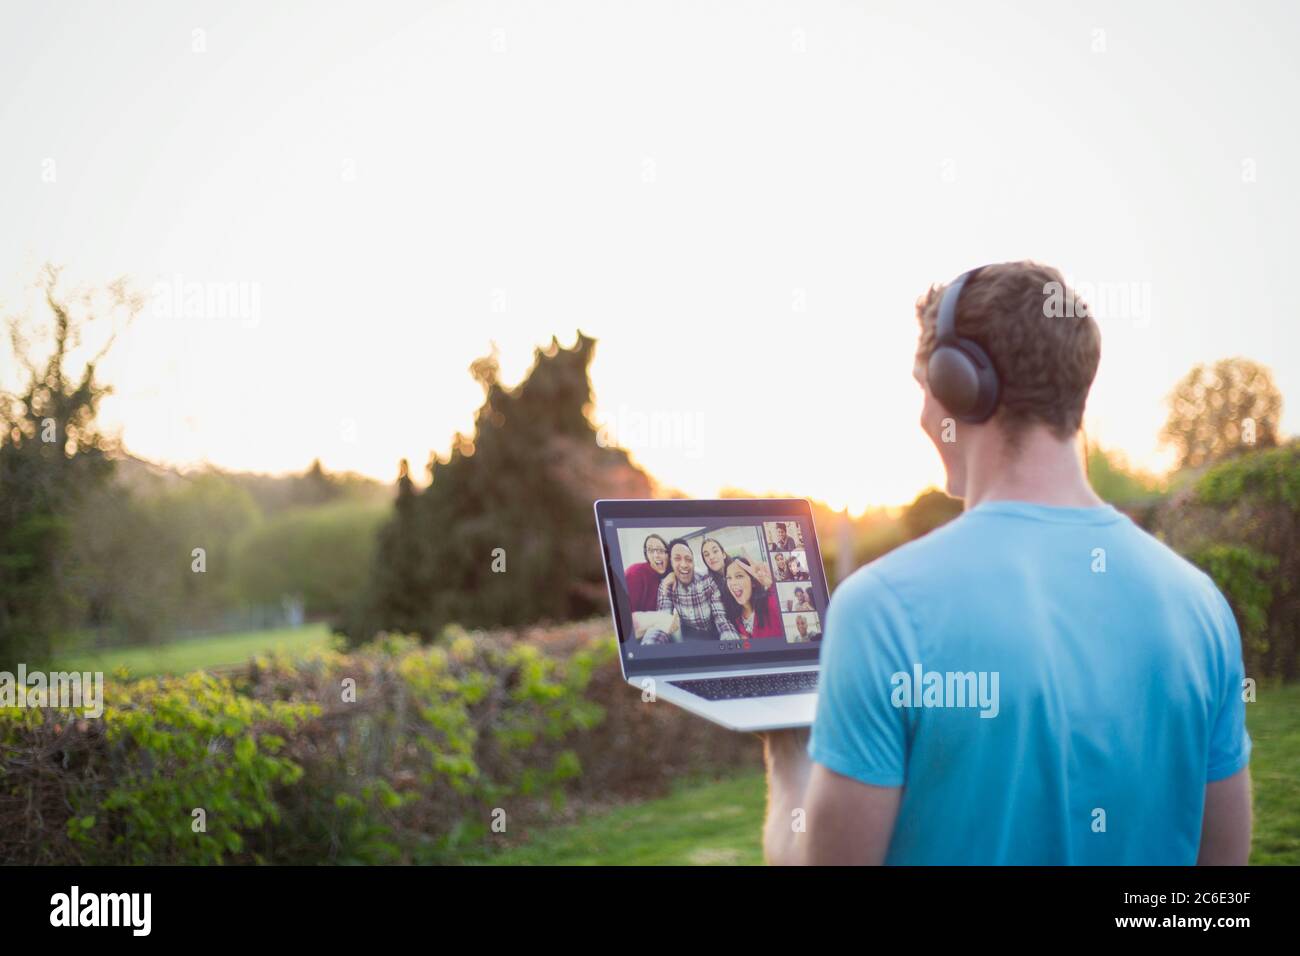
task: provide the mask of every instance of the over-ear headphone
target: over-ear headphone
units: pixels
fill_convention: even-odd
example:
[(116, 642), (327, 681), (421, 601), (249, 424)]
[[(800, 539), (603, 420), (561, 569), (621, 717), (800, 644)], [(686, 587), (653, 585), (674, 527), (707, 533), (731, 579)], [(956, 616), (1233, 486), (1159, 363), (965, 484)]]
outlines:
[(1000, 383), (991, 359), (981, 346), (971, 340), (958, 336), (956, 330), (956, 313), (962, 291), (967, 282), (979, 272), (979, 268), (964, 273), (947, 286), (940, 301), (936, 326), (936, 345), (928, 360), (927, 375), (929, 389), (938, 401), (959, 421), (974, 424), (986, 421), (996, 410), (1000, 395)]

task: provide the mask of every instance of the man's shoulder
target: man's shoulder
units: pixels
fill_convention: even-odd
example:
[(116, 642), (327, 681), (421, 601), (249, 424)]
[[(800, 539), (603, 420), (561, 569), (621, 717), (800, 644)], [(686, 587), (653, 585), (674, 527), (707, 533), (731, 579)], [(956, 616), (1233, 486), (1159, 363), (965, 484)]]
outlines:
[(924, 588), (927, 581), (939, 587), (943, 578), (943, 568), (951, 566), (966, 547), (960, 533), (955, 535), (953, 526), (964, 520), (960, 517), (918, 538), (904, 543), (853, 572), (838, 585), (833, 596), (833, 604), (861, 609), (874, 608), (878, 611), (905, 609), (902, 594), (915, 595), (918, 585)]
[(895, 584), (912, 576), (932, 577), (936, 570), (978, 544), (979, 535), (969, 513), (965, 513), (919, 537), (903, 543), (870, 563), (863, 570), (871, 572), (884, 585)]
[[(1161, 540), (1138, 526), (1132, 525), (1132, 537), (1136, 551), (1141, 554), (1140, 568), (1147, 574), (1159, 578), (1164, 591), (1182, 596), (1198, 603), (1200, 607), (1213, 615), (1222, 615), (1227, 607), (1226, 600), (1212, 577), (1205, 571)], [(1231, 617), (1231, 611), (1226, 611), (1227, 615)]]
[(839, 583), (832, 596), (831, 607), (845, 613), (870, 609), (877, 613), (897, 605), (898, 598), (890, 569), (894, 562), (886, 562), (887, 555), (856, 570)]
[[(1011, 525), (990, 527), (989, 521), (1000, 522), (1014, 519), (975, 511), (967, 512), (920, 537), (904, 543), (859, 570), (865, 573), (853, 590), (883, 588), (911, 601), (950, 592), (952, 580), (943, 569), (962, 565), (996, 577), (1004, 567), (1033, 560), (1032, 531), (1020, 533), (1015, 551), (1000, 546), (1000, 532)], [(1108, 543), (1119, 547), (1128, 557), (1126, 579), (1170, 594), (1175, 593), (1197, 600), (1204, 607), (1221, 604), (1222, 597), (1211, 577), (1182, 555), (1117, 511), (1115, 520), (1096, 525), (1078, 524), (1078, 532), (1091, 553), (1096, 543), (1095, 528), (1105, 527), (1112, 536)], [(1035, 524), (1024, 524), (1024, 528), (1033, 529)]]

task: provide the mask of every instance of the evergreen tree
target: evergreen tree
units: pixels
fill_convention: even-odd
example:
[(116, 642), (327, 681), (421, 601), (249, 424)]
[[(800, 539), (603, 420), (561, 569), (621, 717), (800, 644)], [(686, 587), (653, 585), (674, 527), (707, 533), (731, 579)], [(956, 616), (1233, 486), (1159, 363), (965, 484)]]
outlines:
[[(77, 372), (68, 368), (88, 346), (84, 339), (96, 315), (89, 309), (75, 312), (57, 290), (59, 270), (47, 265), (39, 279), (49, 314), (32, 324), (17, 316), (7, 320), (12, 365), (23, 378), (15, 391), (0, 391), (0, 556), (0, 670), (19, 662), (46, 662), (60, 635), (76, 625), (79, 611), (67, 579), (70, 519), (82, 496), (106, 484), (113, 466), (105, 453), (105, 441), (94, 426), (98, 402), (110, 390), (96, 380), (96, 366), (113, 342), (112, 334)], [(129, 322), (143, 302), (129, 294), (123, 281), (108, 286), (110, 317), (125, 311)], [(94, 300), (87, 295), (79, 300), (89, 306)]]
[(485, 391), (472, 436), (456, 435), (449, 456), (431, 461), (428, 488), (418, 492), (403, 471), (393, 516), (379, 539), (368, 611), (348, 633), (362, 640), (379, 630), (403, 630), (432, 638), (449, 622), (471, 627), (510, 626), (545, 620), (566, 620), (595, 614), (603, 602), (603, 577), (590, 506), (602, 494), (649, 496), (650, 482), (619, 449), (601, 447), (589, 417), (592, 401), (588, 371), (596, 341), (580, 334), (573, 348), (563, 349), (554, 338), (548, 348), (536, 350), (533, 368), (516, 388), (503, 386), (495, 353), (473, 362), (470, 371)]
[(409, 475), (408, 463), (404, 458), (400, 464), (397, 493), (391, 518), (380, 530), (371, 577), (370, 599), (377, 616), (374, 620), (362, 620), (361, 626), (420, 634), (425, 628), (428, 609), (426, 591), (431, 579), (428, 572), (429, 550), (423, 546), (419, 494)]

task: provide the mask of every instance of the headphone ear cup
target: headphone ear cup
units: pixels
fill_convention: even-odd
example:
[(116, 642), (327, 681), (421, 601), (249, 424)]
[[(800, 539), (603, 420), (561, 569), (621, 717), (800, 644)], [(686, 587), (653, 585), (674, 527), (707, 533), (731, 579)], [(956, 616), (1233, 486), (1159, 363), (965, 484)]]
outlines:
[(929, 389), (942, 406), (960, 420), (964, 420), (969, 411), (976, 407), (979, 398), (980, 376), (973, 362), (964, 352), (954, 345), (942, 345), (935, 348), (928, 360), (927, 377)]
[(992, 362), (980, 346), (968, 339), (958, 339), (956, 343), (936, 347), (929, 358), (927, 369), (927, 381), (931, 392), (939, 402), (959, 420), (968, 423), (980, 423), (988, 419), (997, 407), (1000, 391), (999, 382)]

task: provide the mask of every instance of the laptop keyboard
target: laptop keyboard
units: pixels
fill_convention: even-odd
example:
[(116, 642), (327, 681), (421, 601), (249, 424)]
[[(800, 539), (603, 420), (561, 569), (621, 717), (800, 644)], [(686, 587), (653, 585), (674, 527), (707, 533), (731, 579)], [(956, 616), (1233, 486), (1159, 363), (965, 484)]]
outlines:
[(704, 699), (712, 701), (781, 696), (816, 692), (819, 672), (814, 671), (780, 673), (675, 681), (669, 683)]

